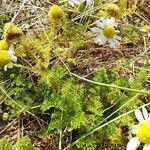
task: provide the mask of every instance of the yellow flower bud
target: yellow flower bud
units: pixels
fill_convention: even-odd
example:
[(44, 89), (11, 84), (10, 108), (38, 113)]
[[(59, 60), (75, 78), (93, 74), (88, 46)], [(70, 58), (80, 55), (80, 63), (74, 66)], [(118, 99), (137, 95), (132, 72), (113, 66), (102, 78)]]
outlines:
[(121, 12), (120, 13), (120, 8), (115, 4), (111, 4), (107, 5), (106, 9), (107, 13), (110, 17), (114, 17), (115, 19), (119, 19)]
[(64, 16), (64, 11), (60, 8), (62, 7), (58, 7), (60, 6), (54, 4), (50, 9), (48, 13), (52, 19), (53, 18), (55, 20), (62, 19)]
[(18, 41), (23, 34), (22, 30), (14, 24), (12, 23), (6, 23), (4, 26), (4, 34), (5, 32), (4, 37), (5, 39), (10, 42), (14, 42)]
[(0, 40), (0, 50), (8, 50), (9, 46), (10, 46), (8, 42), (4, 39), (2, 40)]
[(5, 64), (6, 66), (11, 60), (11, 58), (8, 52), (9, 51), (3, 50), (1, 50), (0, 53), (0, 68), (3, 68)]

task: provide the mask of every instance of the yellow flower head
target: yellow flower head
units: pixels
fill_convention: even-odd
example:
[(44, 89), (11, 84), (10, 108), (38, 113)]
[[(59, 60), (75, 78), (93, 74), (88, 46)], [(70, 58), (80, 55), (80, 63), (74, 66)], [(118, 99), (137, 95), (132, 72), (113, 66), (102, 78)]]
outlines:
[(119, 19), (121, 12), (120, 11), (120, 7), (119, 9), (118, 5), (114, 4), (108, 4), (106, 7), (107, 14), (111, 17), (116, 18), (114, 19)]
[(8, 52), (9, 51), (3, 50), (1, 50), (0, 53), (0, 68), (3, 68), (5, 64), (6, 66), (11, 60), (11, 58)]
[(136, 110), (135, 111), (135, 115), (137, 119), (139, 122), (138, 124), (133, 126), (132, 131), (133, 134), (136, 135), (136, 136), (131, 139), (128, 143), (126, 149), (127, 150), (137, 150), (140, 145), (140, 143), (143, 143), (143, 150), (150, 150), (150, 114), (146, 109), (146, 108), (142, 106), (142, 111), (138, 109)]
[(9, 46), (10, 46), (8, 42), (4, 39), (2, 40), (0, 40), (0, 50), (8, 50)]
[(113, 38), (115, 34), (115, 29), (112, 25), (108, 25), (104, 27), (103, 32), (104, 36), (107, 38)]
[(61, 19), (64, 17), (64, 11), (60, 8), (62, 7), (58, 7), (60, 6), (54, 4), (50, 9), (48, 13), (52, 19), (56, 20)]
[(14, 24), (12, 23), (6, 23), (4, 26), (4, 34), (5, 32), (4, 37), (5, 39), (10, 42), (17, 42), (23, 34), (22, 30)]
[(150, 143), (150, 121), (143, 121), (145, 122), (140, 122), (138, 125), (137, 136), (142, 143), (146, 144)]

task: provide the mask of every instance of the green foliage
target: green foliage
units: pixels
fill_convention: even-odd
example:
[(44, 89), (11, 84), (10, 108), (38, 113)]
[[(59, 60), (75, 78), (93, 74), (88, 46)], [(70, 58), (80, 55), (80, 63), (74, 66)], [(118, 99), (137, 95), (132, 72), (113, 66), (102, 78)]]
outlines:
[(74, 129), (81, 126), (81, 125), (85, 125), (86, 121), (86, 119), (83, 111), (82, 110), (82, 105), (81, 100), (79, 94), (79, 87), (73, 80), (69, 79), (70, 80), (66, 80), (64, 84), (63, 83), (59, 90), (53, 92), (49, 98), (50, 99), (45, 99), (43, 103), (42, 108), (44, 110), (52, 108), (54, 108), (54, 112), (52, 114), (51, 121), (48, 130), (50, 131), (54, 129), (65, 128), (65, 127), (69, 129), (73, 128)]
[(25, 137), (21, 137), (19, 141), (17, 142), (16, 147), (17, 150), (35, 150), (35, 149), (32, 144), (31, 141), (31, 139), (27, 136), (23, 136)]
[[(49, 122), (46, 126), (47, 129), (45, 133), (46, 134), (52, 133), (56, 130), (62, 129), (64, 136), (68, 132), (76, 130), (78, 131), (78, 135), (76, 135), (77, 138), (89, 132), (94, 128), (108, 121), (121, 114), (137, 107), (141, 102), (139, 98), (135, 99), (126, 105), (122, 109), (119, 108), (122, 106), (132, 98), (135, 94), (135, 93), (113, 88), (102, 86), (97, 85), (86, 82), (78, 82), (78, 80), (74, 78), (69, 76), (65, 69), (58, 63), (54, 63), (49, 70), (42, 70), (43, 74), (41, 74), (33, 80), (28, 74), (23, 74), (16, 71), (14, 75), (13, 73), (10, 75), (11, 85), (9, 86), (14, 87), (9, 90), (9, 94), (13, 99), (17, 103), (15, 103), (10, 99), (6, 99), (5, 104), (11, 106), (10, 113), (13, 116), (19, 115), (21, 113), (26, 113), (27, 110), (31, 112), (31, 107), (35, 105), (41, 104), (41, 110), (37, 113), (49, 113)], [(87, 149), (92, 150), (96, 149), (98, 145), (104, 142), (103, 139), (109, 140), (111, 144), (115, 147), (116, 143), (121, 144), (125, 138), (122, 138), (122, 127), (127, 125), (129, 128), (132, 126), (133, 118), (129, 116), (128, 119), (123, 119), (118, 121), (113, 124), (108, 126), (101, 131), (78, 142), (75, 149)], [(110, 84), (114, 84), (131, 88), (139, 89), (143, 89), (144, 84), (146, 80), (150, 77), (149, 73), (145, 70), (140, 70), (136, 75), (132, 83), (128, 78), (127, 78), (120, 75), (119, 72), (121, 68), (119, 64), (111, 70), (107, 70), (103, 68), (98, 69), (96, 73), (92, 75), (92, 80), (99, 82)], [(121, 109), (114, 114), (111, 115), (116, 109)], [(21, 140), (24, 144), (25, 139)], [(20, 104), (21, 108), (18, 106)], [(21, 146), (23, 144), (18, 144)]]
[(5, 138), (1, 138), (3, 139), (0, 139), (0, 150), (13, 150), (13, 147)]
[(5, 138), (0, 139), (0, 150), (35, 150), (35, 149), (32, 144), (31, 141), (31, 140), (28, 136), (24, 136), (22, 137), (18, 140), (18, 141), (15, 146), (14, 146), (8, 142)]
[(137, 27), (132, 25), (127, 25), (129, 26), (124, 27), (123, 32), (124, 38), (126, 41), (127, 42), (131, 42), (136, 39), (139, 38), (140, 33)]
[(9, 94), (12, 99), (8, 98), (5, 100), (5, 104), (6, 104), (12, 107), (11, 113), (13, 117), (14, 116), (18, 115), (22, 112), (25, 112), (31, 108), (35, 99), (36, 99), (36, 95), (32, 94), (35, 93), (34, 84), (32, 79), (30, 78), (26, 79), (25, 76), (16, 71), (16, 74), (11, 74), (11, 87), (9, 91)]
[[(89, 80), (110, 85), (114, 85), (141, 90), (145, 89), (148, 90), (149, 86), (150, 73), (148, 68), (143, 65), (141, 68), (136, 67), (133, 69), (130, 65), (130, 60), (127, 58), (122, 59), (120, 58), (109, 65), (109, 64), (105, 58), (107, 67), (102, 67), (106, 63), (99, 60), (99, 56), (109, 50), (107, 47), (98, 47), (98, 45), (92, 43), (93, 33), (91, 35), (90, 28), (96, 23), (94, 19), (100, 16), (106, 17), (106, 13), (102, 7), (108, 4), (102, 0), (95, 0), (96, 9), (91, 12), (86, 10), (89, 6), (85, 7), (84, 3), (78, 7), (75, 7), (76, 14), (72, 14), (69, 12), (64, 21), (52, 22), (50, 28), (39, 35), (31, 35), (28, 40), (27, 34), (22, 38), (20, 42), (15, 45), (16, 54), (18, 57), (18, 67), (16, 64), (11, 71), (0, 73), (1, 86), (2, 88), (0, 99), (4, 99), (1, 110), (1, 111), (3, 121), (7, 122), (8, 119), (20, 117), (23, 121), (32, 114), (41, 124), (41, 128), (35, 133), (40, 133), (41, 139), (44, 139), (43, 134), (51, 138), (49, 134), (56, 134), (58, 140), (59, 136), (57, 132), (62, 131), (62, 147), (65, 147), (69, 143), (73, 142), (84, 135), (89, 133), (97, 127), (133, 109), (137, 108), (137, 106), (142, 105), (145, 101), (138, 97), (131, 101), (131, 99), (138, 93), (111, 87), (98, 85), (75, 77), (70, 71), (81, 76), (86, 76)], [(76, 150), (118, 149), (118, 145), (123, 144), (127, 141), (128, 135), (128, 131), (123, 131), (124, 126), (129, 130), (134, 123), (134, 119), (133, 114), (112, 123), (108, 125), (95, 133), (78, 141), (76, 145), (72, 148)], [(123, 41), (127, 42), (135, 42), (132, 40), (139, 40), (140, 32), (137, 25), (133, 26), (133, 22), (126, 26), (122, 25), (120, 20), (119, 24), (121, 24), (123, 31), (121, 32)], [(16, 150), (34, 150), (31, 139), (27, 136), (24, 136), (19, 139), (15, 146)], [(5, 139), (0, 139), (0, 150), (11, 150), (15, 148)], [(132, 9), (130, 5), (128, 11), (126, 7), (128, 0), (119, 0), (118, 5), (121, 9), (123, 15)], [(8, 17), (2, 14), (0, 17), (0, 27), (1, 29), (5, 22), (10, 19)], [(112, 54), (118, 53), (118, 57), (124, 57), (123, 52), (118, 49), (111, 50)], [(142, 55), (149, 60), (149, 56), (146, 56), (146, 50)], [(68, 135), (69, 132), (69, 142), (64, 140)], [(124, 42), (122, 42), (120, 48), (124, 49)], [(53, 147), (58, 147), (58, 141), (53, 145)], [(148, 44), (145, 37), (145, 50)], [(70, 10), (73, 11), (73, 7), (69, 7), (66, 11)], [(86, 61), (82, 59), (82, 53), (86, 54), (83, 56)], [(77, 18), (72, 18), (70, 18), (77, 14)], [(135, 67), (137, 62), (133, 60)], [(42, 26), (42, 30), (47, 29)], [(96, 65), (92, 63), (95, 60)], [(87, 68), (87, 66), (92, 66), (91, 68)], [(138, 55), (138, 57), (144, 57), (139, 55)], [(90, 73), (86, 71), (89, 69)], [(95, 70), (94, 72), (90, 71)]]
[[(69, 42), (70, 46), (69, 47), (76, 49), (77, 49), (83, 46), (86, 41), (85, 40), (85, 35), (83, 34), (86, 30), (88, 26), (88, 24), (85, 24), (84, 26), (80, 24), (76, 24), (78, 25), (74, 25), (69, 27), (68, 28), (65, 34), (66, 37)], [(73, 35), (75, 36), (72, 36)]]
[(80, 140), (76, 145), (77, 148), (75, 149), (82, 150), (95, 150), (97, 146), (96, 145), (96, 139), (95, 141), (94, 137), (89, 137), (83, 140)]

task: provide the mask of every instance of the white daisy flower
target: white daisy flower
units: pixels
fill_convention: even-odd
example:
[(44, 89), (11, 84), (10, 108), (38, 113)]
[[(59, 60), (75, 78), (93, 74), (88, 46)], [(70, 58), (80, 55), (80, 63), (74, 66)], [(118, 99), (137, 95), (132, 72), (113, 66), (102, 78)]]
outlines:
[(79, 5), (85, 2), (86, 2), (86, 5), (89, 6), (95, 1), (93, 0), (69, 0), (68, 2), (73, 8), (75, 5)]
[(144, 145), (143, 150), (150, 150), (150, 113), (148, 113), (146, 109), (143, 107), (142, 106), (142, 111), (139, 110), (139, 109), (135, 111), (135, 115), (137, 119), (139, 122), (139, 124), (138, 125), (134, 125), (132, 129), (132, 133), (136, 135), (136, 136), (131, 139), (128, 143), (126, 149), (129, 150), (135, 150), (139, 147), (140, 143), (144, 143)]
[(146, 33), (147, 33), (150, 38), (150, 25), (146, 25), (139, 30)]
[(14, 45), (12, 44), (9, 48), (8, 52), (7, 50), (1, 50), (0, 53), (0, 68), (4, 68), (4, 71), (7, 71), (8, 68), (13, 68), (13, 62), (17, 62), (17, 57), (15, 55), (14, 49)]
[(100, 44), (98, 45), (103, 45), (107, 43), (105, 42), (108, 42), (110, 47), (111, 48), (115, 48), (118, 44), (119, 46), (119, 40), (121, 40), (121, 37), (117, 35), (115, 35), (121, 31), (115, 29), (115, 27), (116, 29), (118, 24), (116, 23), (114, 18), (112, 17), (109, 19), (101, 19), (101, 20), (96, 22), (97, 27), (92, 28), (91, 31), (98, 34), (98, 35), (95, 39), (95, 43)]

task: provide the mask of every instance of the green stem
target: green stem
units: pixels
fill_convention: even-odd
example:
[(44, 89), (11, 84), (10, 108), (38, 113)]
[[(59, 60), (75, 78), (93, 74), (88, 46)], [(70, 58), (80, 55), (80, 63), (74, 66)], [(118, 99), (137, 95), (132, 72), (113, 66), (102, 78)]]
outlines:
[(77, 75), (71, 72), (70, 73), (70, 74), (82, 80), (95, 84), (103, 86), (112, 87), (110, 88), (115, 88), (128, 91), (140, 93), (147, 94), (149, 95), (150, 93), (150, 91), (141, 90), (128, 88), (126, 87), (117, 86), (117, 85), (103, 83), (94, 81), (88, 79)]
[[(70, 74), (82, 80), (95, 84), (108, 87), (115, 88), (128, 91), (139, 93), (146, 94), (150, 95), (150, 91), (141, 90), (128, 88), (126, 87), (119, 86), (111, 84), (109, 84), (98, 82), (91, 80), (88, 79), (77, 75), (69, 71)], [(19, 68), (30, 69), (27, 67), (25, 67), (21, 65), (15, 64), (14, 65), (14, 66)]]

